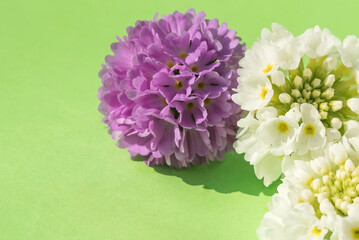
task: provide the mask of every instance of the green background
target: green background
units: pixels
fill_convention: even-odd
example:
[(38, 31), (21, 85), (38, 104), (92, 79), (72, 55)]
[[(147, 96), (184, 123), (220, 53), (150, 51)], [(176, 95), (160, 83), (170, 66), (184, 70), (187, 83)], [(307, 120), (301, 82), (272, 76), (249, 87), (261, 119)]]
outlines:
[(97, 112), (97, 90), (101, 83), (97, 75), (106, 54), (110, 54), (110, 43), (116, 41), (116, 35), (123, 36), (127, 26), (134, 24), (137, 19), (150, 20), (157, 11), (160, 15), (171, 13), (175, 10), (185, 11), (189, 7), (205, 11), (208, 18), (219, 18), (220, 22), (226, 21), (250, 46), (260, 35), (260, 30), (274, 22), (281, 23), (296, 35), (317, 24), (328, 28), (342, 40), (348, 34), (358, 34), (359, 2), (355, 0), (337, 1), (322, 0), (294, 1), (283, 0), (269, 1), (208, 0), (156, 1), (70, 1), (35, 1), (2, 0), (0, 4), (0, 223), (0, 239), (8, 240), (79, 239), (83, 240), (144, 239), (256, 239), (255, 231), (276, 188), (276, 184), (270, 188), (266, 188), (255, 178), (252, 167), (240, 156), (233, 153), (228, 154), (224, 162), (178, 170), (165, 167), (151, 168), (142, 163), (130, 160), (126, 150), (118, 149), (101, 122), (102, 115)]

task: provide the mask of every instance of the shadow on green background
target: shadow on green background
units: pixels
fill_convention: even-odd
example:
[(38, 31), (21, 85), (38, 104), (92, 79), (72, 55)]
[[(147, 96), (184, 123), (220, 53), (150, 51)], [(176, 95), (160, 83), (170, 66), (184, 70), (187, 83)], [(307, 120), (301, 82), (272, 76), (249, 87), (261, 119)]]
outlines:
[(191, 166), (190, 168), (176, 169), (165, 166), (156, 166), (152, 169), (161, 174), (179, 177), (186, 183), (190, 185), (203, 185), (203, 188), (208, 189), (212, 189), (220, 193), (225, 193), (240, 192), (251, 195), (257, 196), (261, 193), (267, 196), (271, 196), (275, 193), (277, 188), (281, 181), (278, 180), (268, 187), (263, 186), (263, 180), (258, 180), (254, 173), (253, 166), (244, 160), (243, 155), (239, 155), (233, 152), (229, 152), (222, 163), (218, 161), (200, 166)]
[(0, 57), (0, 99), (2, 111), (0, 122), (0, 240), (144, 240), (161, 239), (180, 240), (231, 240), (238, 239), (257, 240), (256, 231), (280, 180), (267, 188), (256, 177), (252, 166), (238, 154), (228, 153), (224, 162), (213, 162), (207, 165), (193, 166), (188, 169), (175, 169), (160, 166), (149, 168), (142, 162), (131, 162), (127, 150), (118, 150), (100, 121), (101, 116), (96, 109), (99, 103), (96, 94), (101, 82), (97, 75), (105, 55), (111, 54), (110, 43), (116, 41), (116, 35), (123, 36), (127, 26), (134, 26), (136, 19), (152, 19), (155, 13), (168, 14), (175, 10), (186, 11), (190, 6), (199, 11), (204, 10), (209, 18), (217, 18), (236, 31), (250, 47), (259, 36), (263, 27), (270, 27), (272, 22), (281, 23), (296, 35), (303, 33), (307, 28), (317, 25), (328, 28), (342, 39), (349, 34), (359, 34), (357, 25), (359, 2), (354, 0), (341, 1), (327, 0), (315, 1), (303, 0), (291, 4), (286, 0), (262, 1), (186, 1), (174, 2), (161, 0), (149, 1), (130, 1), (98, 0), (84, 1), (6, 0), (0, 2)]

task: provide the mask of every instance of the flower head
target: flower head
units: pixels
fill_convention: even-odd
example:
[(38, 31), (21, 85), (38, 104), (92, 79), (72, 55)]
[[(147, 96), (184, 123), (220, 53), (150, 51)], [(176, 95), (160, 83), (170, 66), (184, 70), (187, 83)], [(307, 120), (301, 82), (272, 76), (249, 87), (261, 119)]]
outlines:
[(237, 87), (237, 71), (239, 67), (238, 61), (242, 58), (245, 47), (235, 35), (235, 31), (228, 29), (226, 24), (219, 25), (217, 19), (207, 20), (203, 12), (196, 13), (192, 8), (185, 13), (176, 12), (152, 21), (138, 21), (135, 26), (127, 29), (128, 36), (111, 45), (114, 55), (106, 56), (106, 62), (99, 74), (102, 79), (102, 85), (98, 92), (98, 97), (101, 101), (99, 109), (104, 115), (103, 121), (108, 125), (110, 133), (114, 139), (118, 140), (118, 147), (127, 148), (132, 155), (140, 155), (145, 156), (147, 165), (160, 165), (165, 164), (176, 167), (185, 167), (190, 163), (199, 164), (217, 159), (221, 160), (226, 152), (232, 148), (237, 128), (236, 123), (239, 118), (240, 107), (231, 100), (232, 88)]
[[(335, 142), (341, 139), (347, 127), (348, 121), (359, 121), (359, 89), (358, 85), (359, 57), (359, 40), (351, 35), (342, 43), (326, 29), (322, 30), (317, 26), (304, 32), (301, 36), (295, 37), (283, 27), (277, 24), (272, 25), (273, 32), (267, 29), (262, 30), (262, 37), (258, 42), (254, 43), (252, 48), (245, 53), (245, 57), (240, 62), (239, 75), (237, 93), (232, 96), (233, 101), (240, 105), (242, 109), (250, 112), (249, 117), (253, 119), (256, 123), (253, 129), (245, 119), (240, 119), (239, 124), (242, 128), (238, 138), (239, 143), (252, 138), (253, 144), (236, 144), (237, 152), (245, 154), (245, 159), (254, 165), (256, 172), (266, 172), (270, 175), (262, 175), (266, 178), (277, 179), (285, 168), (290, 168), (292, 155), (299, 159), (306, 159), (315, 156), (330, 142)], [(254, 158), (253, 149), (270, 152), (274, 157), (266, 157), (272, 160), (280, 157), (279, 169), (265, 170), (259, 170), (259, 160)], [(278, 176), (273, 177), (274, 171)]]
[[(278, 188), (278, 193), (273, 196), (272, 203), (269, 204), (270, 211), (266, 213), (257, 232), (260, 239), (334, 239), (344, 240), (359, 238), (359, 172), (358, 159), (353, 152), (347, 151), (344, 143), (341, 141), (337, 143), (332, 143), (327, 146), (325, 152), (325, 156), (314, 159), (309, 162), (299, 161), (295, 161), (295, 167), (287, 172), (282, 184)], [(359, 139), (359, 135), (355, 138)]]

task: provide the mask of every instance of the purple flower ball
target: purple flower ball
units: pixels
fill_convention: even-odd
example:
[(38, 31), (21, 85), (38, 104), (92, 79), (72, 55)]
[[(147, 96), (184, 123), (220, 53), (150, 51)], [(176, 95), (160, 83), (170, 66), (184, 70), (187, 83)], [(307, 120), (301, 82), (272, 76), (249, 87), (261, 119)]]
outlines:
[(108, 55), (105, 59), (106, 63), (98, 74), (102, 79), (102, 84), (98, 92), (98, 97), (101, 102), (99, 106), (99, 111), (104, 114), (103, 122), (108, 125), (109, 132), (120, 148), (127, 148), (132, 156), (139, 155), (144, 156), (147, 165), (161, 165), (166, 164), (173, 167), (188, 167), (190, 163), (197, 164), (207, 163), (216, 160), (222, 160), (226, 152), (231, 150), (236, 137), (237, 123), (240, 117), (240, 108), (231, 99), (232, 89), (237, 87), (237, 71), (239, 67), (238, 62), (243, 56), (245, 45), (240, 43), (241, 38), (235, 37), (236, 32), (227, 28), (226, 22), (219, 26), (217, 19), (207, 20), (204, 12), (196, 13), (194, 9), (190, 9), (184, 14), (178, 12), (162, 17), (158, 20), (156, 15), (153, 21), (137, 21), (135, 27), (127, 27), (127, 36), (110, 45), (114, 55)]

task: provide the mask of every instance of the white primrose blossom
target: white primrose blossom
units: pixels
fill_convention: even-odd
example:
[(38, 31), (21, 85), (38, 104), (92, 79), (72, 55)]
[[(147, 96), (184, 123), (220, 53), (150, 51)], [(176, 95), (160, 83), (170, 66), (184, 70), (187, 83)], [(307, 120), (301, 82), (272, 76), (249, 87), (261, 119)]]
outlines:
[(263, 75), (251, 75), (243, 79), (239, 84), (240, 86), (237, 94), (236, 95), (238, 100), (243, 102), (244, 107), (249, 110), (255, 110), (263, 107), (267, 105), (271, 99), (273, 95), (273, 91), (271, 83), (267, 77)]
[[(322, 154), (325, 147), (332, 142), (337, 142), (341, 140), (345, 131), (352, 123), (359, 121), (359, 39), (353, 36), (347, 37), (342, 43), (326, 29), (321, 30), (318, 26), (312, 29), (306, 30), (301, 36), (295, 37), (280, 24), (272, 24), (272, 31), (263, 28), (261, 35), (261, 39), (254, 43), (251, 49), (246, 52), (240, 63), (242, 68), (238, 70), (239, 75), (237, 92), (231, 98), (248, 114), (237, 123), (240, 128), (237, 142), (234, 146), (238, 153), (245, 153), (244, 158), (253, 165), (258, 178), (263, 178), (266, 187), (293, 166), (293, 160), (305, 160), (312, 159)], [(270, 169), (260, 169), (270, 165)]]
[[(296, 160), (293, 168), (287, 171), (282, 183), (278, 188), (278, 193), (273, 196), (272, 201), (268, 206), (270, 211), (265, 214), (257, 231), (259, 240), (359, 240), (359, 179), (358, 152), (353, 149), (347, 150), (344, 141), (335, 143), (331, 143), (326, 146), (323, 156), (310, 161)], [(351, 140), (359, 141), (359, 135), (358, 135)]]
[(308, 152), (308, 150), (314, 150), (319, 149), (323, 147), (325, 143), (325, 127), (321, 121), (321, 118), (316, 108), (310, 104), (304, 103), (300, 106), (301, 110), (302, 120), (301, 126), (298, 132), (297, 139), (297, 143), (298, 155), (302, 155)]

